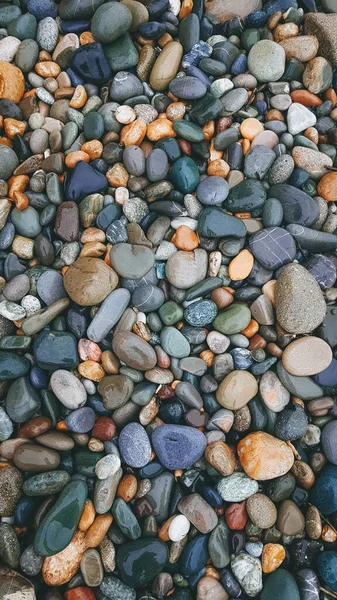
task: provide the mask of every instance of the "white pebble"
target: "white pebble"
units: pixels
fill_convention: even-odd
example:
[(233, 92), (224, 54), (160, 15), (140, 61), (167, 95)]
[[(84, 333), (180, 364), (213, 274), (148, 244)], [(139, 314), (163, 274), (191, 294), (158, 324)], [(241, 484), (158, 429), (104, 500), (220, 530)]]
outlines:
[(120, 123), (123, 124), (129, 124), (133, 122), (136, 118), (136, 114), (133, 108), (127, 105), (123, 105), (118, 107), (115, 113), (116, 120)]
[(119, 457), (115, 454), (108, 454), (102, 458), (96, 463), (95, 470), (96, 476), (101, 480), (106, 479), (111, 476), (115, 474), (120, 469), (121, 465), (121, 461)]
[(85, 388), (81, 381), (71, 372), (61, 369), (53, 373), (50, 379), (50, 385), (52, 390), (60, 402), (67, 408), (74, 410), (81, 407), (86, 403), (87, 397), (87, 393)]
[(21, 306), (25, 309), (27, 317), (41, 310), (41, 304), (38, 298), (32, 295), (26, 295), (21, 301)]
[(21, 319), (25, 317), (26, 313), (25, 309), (21, 306), (13, 302), (9, 301), (4, 301), (0, 303), (0, 315), (11, 321), (16, 321)]
[(190, 523), (188, 519), (183, 515), (177, 515), (172, 521), (169, 527), (168, 534), (171, 541), (177, 542), (181, 540), (186, 536), (189, 531), (190, 527)]
[(86, 390), (89, 395), (92, 395), (96, 393), (96, 388), (95, 383), (91, 380), (85, 378), (81, 378), (83, 379), (81, 380)]
[(192, 219), (191, 217), (186, 216), (184, 217), (178, 217), (172, 220), (171, 225), (172, 229), (177, 229), (178, 227), (183, 225), (189, 227), (192, 231), (196, 231), (198, 225), (198, 221), (196, 219)]

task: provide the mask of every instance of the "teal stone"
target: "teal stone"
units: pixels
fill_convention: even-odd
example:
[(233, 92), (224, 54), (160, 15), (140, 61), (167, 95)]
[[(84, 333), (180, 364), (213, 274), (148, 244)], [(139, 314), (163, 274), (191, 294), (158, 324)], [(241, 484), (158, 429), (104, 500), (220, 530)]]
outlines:
[(0, 350), (24, 350), (28, 349), (31, 343), (32, 338), (28, 336), (5, 336), (0, 342)]
[(181, 153), (179, 145), (176, 139), (171, 137), (165, 137), (160, 140), (155, 144), (155, 148), (160, 148), (164, 150), (168, 156), (169, 162), (171, 163), (177, 161), (181, 157)]
[(13, 424), (11, 420), (5, 411), (1, 406), (0, 409), (0, 442), (1, 442), (10, 438), (13, 432)]
[(29, 39), (34, 40), (36, 39), (37, 23), (36, 17), (29, 13), (27, 13), (15, 19), (10, 22), (7, 28), (7, 36), (13, 36), (21, 40)]
[(305, 68), (305, 64), (295, 58), (291, 58), (286, 60), (285, 70), (281, 80), (288, 81), (296, 81), (301, 82), (302, 78)]
[(283, 207), (281, 203), (278, 199), (274, 198), (268, 198), (263, 206), (262, 213), (262, 219), (264, 227), (277, 227), (281, 226), (283, 219)]
[(151, 479), (151, 489), (146, 496), (146, 498), (150, 503), (153, 509), (152, 515), (156, 520), (159, 525), (168, 519), (169, 514), (171, 497), (175, 482), (173, 474), (166, 471), (166, 472), (160, 474)]
[(259, 31), (260, 30), (249, 28), (248, 28), (243, 31), (241, 38), (241, 44), (244, 49), (248, 52), (259, 40), (260, 42), (261, 35)]
[(70, 542), (74, 534), (81, 516), (88, 493), (88, 489), (86, 483), (81, 480), (75, 480), (67, 484), (63, 489), (56, 501), (42, 521), (37, 530), (34, 542), (34, 548), (36, 553), (43, 556), (50, 556), (56, 554), (64, 549)]
[(126, 585), (116, 577), (110, 575), (105, 577), (104, 577), (102, 582), (100, 586), (100, 590), (105, 597), (109, 599), (120, 600), (136, 600), (136, 590)]
[(75, 453), (75, 466), (76, 472), (87, 477), (95, 477), (95, 468), (98, 461), (103, 458), (104, 454), (99, 452), (93, 452), (89, 450), (81, 450)]
[(226, 567), (230, 562), (231, 548), (230, 539), (231, 541), (231, 532), (223, 519), (220, 519), (216, 527), (212, 531), (210, 535), (208, 545), (208, 549), (211, 560), (214, 567), (218, 569), (222, 569)]
[(24, 482), (23, 491), (27, 496), (47, 496), (58, 493), (70, 482), (70, 475), (65, 471), (59, 470), (57, 471), (53, 471), (40, 473), (30, 478)]
[(57, 423), (60, 419), (61, 411), (61, 405), (57, 398), (51, 390), (44, 389), (40, 391), (41, 397), (41, 411), (43, 416), (46, 416), (51, 419), (52, 427), (55, 427)]
[(200, 178), (199, 171), (195, 163), (190, 157), (184, 157), (179, 159), (175, 162), (171, 168), (169, 175), (170, 180), (173, 184), (177, 190), (184, 194), (192, 193), (197, 188)]
[(294, 577), (287, 570), (280, 568), (267, 576), (260, 598), (262, 600), (300, 600), (300, 595), (298, 587)]
[(84, 117), (83, 128), (83, 132), (87, 139), (90, 140), (99, 139), (103, 136), (104, 132), (104, 120), (101, 114), (93, 111), (88, 114)]
[(28, 378), (24, 377), (19, 377), (11, 384), (6, 397), (6, 410), (9, 416), (14, 422), (23, 423), (28, 420), (40, 409), (41, 401), (37, 390), (33, 387)]
[(172, 357), (177, 358), (181, 358), (189, 356), (190, 352), (190, 345), (188, 341), (179, 330), (174, 327), (165, 327), (162, 331), (160, 335), (161, 345), (164, 351)]
[(300, 398), (304, 400), (311, 400), (317, 398), (323, 397), (323, 390), (318, 384), (314, 382), (312, 378), (304, 376), (295, 376), (290, 374), (283, 366), (280, 360), (277, 365), (277, 374), (281, 382), (291, 394)]
[(11, 21), (20, 17), (22, 13), (21, 14), (21, 9), (17, 6), (11, 4), (6, 6), (2, 6), (0, 9), (0, 27), (4, 27), (6, 28)]
[(114, 521), (125, 535), (131, 540), (135, 540), (141, 537), (142, 531), (137, 519), (131, 509), (129, 505), (121, 498), (117, 498), (114, 502), (112, 508), (112, 514), (114, 518)]
[(185, 296), (185, 300), (188, 301), (195, 299), (208, 294), (215, 289), (223, 285), (223, 280), (219, 277), (210, 277), (196, 284), (187, 291)]
[(116, 72), (123, 70), (128, 70), (137, 65), (138, 61), (138, 52), (128, 32), (114, 42), (105, 46), (104, 51), (105, 56), (112, 70)]
[(127, 7), (121, 3), (107, 2), (97, 9), (91, 21), (91, 29), (94, 39), (98, 42), (104, 44), (108, 44), (113, 42), (119, 38), (129, 30), (131, 25), (132, 19), (131, 13)]
[(16, 233), (25, 237), (32, 238), (36, 238), (40, 234), (42, 229), (39, 220), (39, 214), (35, 208), (29, 205), (26, 209), (20, 211), (16, 208), (13, 209), (11, 213), (11, 219), (16, 229)]
[(48, 331), (42, 331), (34, 341), (33, 347), (35, 360), (40, 368), (48, 370), (67, 369), (71, 370), (76, 368), (79, 363), (79, 358), (77, 350), (77, 341), (74, 335), (66, 332)]
[(251, 319), (251, 313), (248, 307), (243, 304), (237, 303), (233, 303), (233, 304), (219, 312), (218, 316), (216, 318), (213, 322), (213, 327), (218, 331), (226, 335), (232, 335), (240, 332), (247, 327)]
[(190, 325), (194, 326), (198, 326), (202, 327), (213, 322), (216, 317), (218, 313), (218, 307), (213, 301), (209, 300), (201, 300), (195, 302), (191, 304), (185, 309), (184, 314), (184, 318)]
[(244, 238), (246, 234), (246, 228), (242, 220), (228, 214), (225, 211), (218, 207), (212, 206), (208, 206), (202, 210), (199, 216), (198, 223), (198, 232), (203, 236), (213, 238), (227, 237), (230, 236), (236, 238)]
[(333, 551), (326, 551), (318, 555), (318, 565), (319, 573), (324, 582), (333, 592), (337, 592), (337, 552)]
[(244, 212), (258, 209), (262, 207), (267, 197), (267, 193), (265, 187), (262, 182), (255, 179), (251, 179), (247, 178), (232, 188), (231, 189), (225, 203), (226, 208), (231, 212)]
[(323, 468), (310, 491), (310, 502), (315, 505), (320, 512), (324, 515), (329, 515), (333, 513), (337, 510), (337, 466), (329, 464)]
[(299, 146), (312, 149), (318, 151), (318, 148), (316, 144), (307, 138), (303, 135), (297, 135), (294, 139), (294, 147)]
[[(276, 478), (268, 482), (266, 490), (268, 497), (274, 502), (281, 502), (286, 499), (290, 497), (296, 485), (296, 480), (294, 476), (290, 471), (284, 475)], [(249, 409), (252, 401), (250, 401), (248, 405)]]
[(163, 304), (159, 309), (159, 315), (161, 319), (165, 325), (172, 325), (180, 321), (183, 317), (183, 311), (182, 307), (172, 300), (170, 300)]
[(193, 106), (189, 113), (190, 118), (197, 122), (201, 127), (210, 121), (218, 117), (223, 110), (224, 106), (220, 99), (215, 99), (212, 93), (207, 92), (204, 97), (196, 101)]
[(185, 139), (190, 142), (196, 142), (194, 143), (200, 142), (204, 140), (204, 133), (201, 127), (194, 123), (190, 121), (186, 121), (183, 119), (177, 119), (173, 121), (173, 127), (179, 138)]
[(4, 380), (15, 379), (19, 377), (24, 376), (28, 371), (30, 366), (30, 362), (25, 358), (13, 353), (6, 351), (0, 351), (0, 380)]
[(43, 228), (44, 227), (51, 223), (54, 219), (56, 214), (56, 208), (57, 207), (52, 204), (47, 205), (42, 211), (40, 215), (40, 224)]
[(140, 539), (122, 545), (117, 552), (117, 567), (123, 582), (134, 588), (143, 587), (147, 585), (161, 573), (168, 559), (168, 546), (159, 540), (151, 539)]

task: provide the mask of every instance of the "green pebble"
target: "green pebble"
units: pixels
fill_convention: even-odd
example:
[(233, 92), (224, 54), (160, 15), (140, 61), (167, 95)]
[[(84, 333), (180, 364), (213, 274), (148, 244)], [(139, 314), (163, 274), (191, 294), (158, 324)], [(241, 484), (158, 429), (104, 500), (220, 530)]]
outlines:
[(13, 36), (21, 40), (29, 39), (34, 40), (36, 39), (37, 23), (36, 17), (29, 13), (27, 13), (17, 18), (12, 20), (9, 24), (7, 28), (7, 36)]
[(200, 142), (204, 140), (204, 133), (201, 127), (196, 124), (192, 122), (181, 119), (177, 119), (173, 121), (173, 127), (179, 138), (182, 138), (190, 142)]
[(130, 539), (135, 540), (141, 537), (142, 531), (137, 519), (131, 509), (129, 505), (121, 498), (117, 498), (114, 502), (112, 508), (112, 513), (115, 522), (124, 534)]
[(13, 353), (6, 351), (0, 351), (0, 380), (15, 379), (24, 375), (28, 372), (30, 366), (30, 362), (25, 358)]
[(159, 309), (159, 315), (165, 325), (172, 325), (180, 321), (183, 317), (183, 311), (182, 307), (175, 302), (171, 300), (162, 305)]
[(180, 331), (174, 327), (165, 327), (162, 331), (160, 337), (162, 347), (164, 351), (172, 357), (179, 358), (183, 358), (189, 356), (190, 352), (190, 345), (188, 341)]
[(123, 581), (128, 585), (135, 588), (144, 587), (158, 575), (163, 569), (168, 559), (168, 548), (166, 544), (159, 540), (147, 539), (141, 539), (121, 545), (117, 553), (117, 567)]
[(15, 226), (17, 234), (26, 237), (35, 239), (41, 232), (41, 226), (39, 220), (39, 214), (33, 206), (29, 206), (25, 209), (20, 211), (16, 208), (12, 209), (11, 218), (12, 222)]
[(199, 171), (195, 163), (190, 157), (184, 157), (177, 160), (173, 165), (170, 170), (169, 177), (175, 188), (184, 194), (187, 194), (195, 191), (200, 179)]
[(47, 496), (58, 493), (70, 482), (70, 475), (65, 471), (59, 470), (57, 471), (52, 471), (44, 473), (40, 473), (30, 478), (24, 482), (23, 491), (27, 496)]
[(226, 335), (232, 335), (240, 332), (247, 327), (251, 319), (251, 313), (248, 307), (243, 304), (234, 303), (223, 310), (219, 312), (217, 316), (213, 322), (214, 329)]
[(104, 49), (104, 53), (112, 71), (128, 70), (137, 65), (138, 61), (138, 52), (128, 32), (126, 33), (114, 42), (105, 46)]
[(5, 336), (0, 342), (0, 350), (24, 350), (28, 349), (31, 343), (32, 338), (28, 336)]

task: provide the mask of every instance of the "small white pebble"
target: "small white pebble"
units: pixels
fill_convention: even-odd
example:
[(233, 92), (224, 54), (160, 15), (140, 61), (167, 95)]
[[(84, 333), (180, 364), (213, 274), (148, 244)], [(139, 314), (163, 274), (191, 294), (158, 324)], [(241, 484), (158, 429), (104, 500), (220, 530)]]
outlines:
[(27, 317), (38, 312), (41, 308), (41, 304), (38, 298), (32, 295), (26, 295), (21, 301), (21, 305), (23, 309), (25, 309)]
[(136, 114), (133, 108), (127, 105), (123, 105), (118, 107), (115, 113), (116, 120), (120, 123), (123, 124), (129, 124), (133, 122), (136, 118)]
[(169, 527), (168, 531), (168, 535), (171, 541), (177, 542), (181, 540), (186, 536), (189, 531), (190, 527), (190, 523), (188, 519), (183, 515), (177, 515), (172, 521)]

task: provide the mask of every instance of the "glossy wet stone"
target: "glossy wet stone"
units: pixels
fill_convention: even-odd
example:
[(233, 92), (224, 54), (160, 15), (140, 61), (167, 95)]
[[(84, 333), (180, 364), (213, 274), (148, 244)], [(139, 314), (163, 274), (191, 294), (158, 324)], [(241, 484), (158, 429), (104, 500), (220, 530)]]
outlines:
[(158, 574), (162, 571), (168, 557), (168, 553), (167, 546), (162, 542), (158, 540), (148, 540), (144, 539), (124, 544), (119, 550), (117, 554), (117, 564), (122, 578), (124, 582), (131, 587), (144, 587)]

